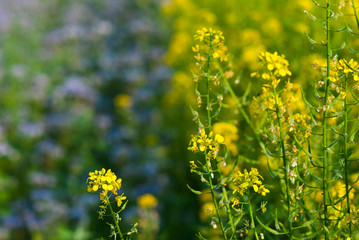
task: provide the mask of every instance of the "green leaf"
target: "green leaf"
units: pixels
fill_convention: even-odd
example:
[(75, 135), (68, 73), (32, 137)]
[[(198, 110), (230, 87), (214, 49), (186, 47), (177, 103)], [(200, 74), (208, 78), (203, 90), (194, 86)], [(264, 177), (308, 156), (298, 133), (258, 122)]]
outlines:
[[(347, 193), (345, 194), (335, 202), (334, 203), (333, 205), (336, 205), (346, 199)], [(348, 189), (349, 192), (354, 188), (352, 187), (349, 188), (351, 189)]]
[(309, 103), (305, 97), (304, 92), (302, 87), (301, 90), (301, 94), (304, 102), (306, 106), (310, 109), (315, 109), (316, 111), (317, 108), (313, 106)]
[(315, 220), (311, 220), (306, 222), (302, 225), (297, 227), (293, 227), (293, 229), (298, 229), (307, 227), (311, 225), (314, 221)]
[(310, 37), (309, 37), (307, 33), (304, 33), (310, 43), (314, 45), (317, 44), (318, 44), (315, 40)]
[(336, 32), (342, 32), (346, 30), (347, 30), (347, 25), (344, 27), (340, 28), (336, 30), (332, 30), (331, 28), (331, 31)]
[(251, 90), (251, 83), (250, 81), (246, 89), (246, 90), (243, 95), (242, 98), (242, 104), (246, 103), (247, 96), (248, 96)]
[(275, 235), (284, 235), (288, 233), (289, 232), (279, 232), (273, 229), (272, 229), (264, 224), (259, 220), (257, 216), (256, 217), (256, 218), (259, 224), (266, 230), (271, 233)]
[(201, 233), (197, 233), (199, 234), (196, 234), (196, 237), (201, 240), (208, 240), (202, 236)]
[(199, 191), (192, 189), (187, 183), (187, 187), (194, 193), (198, 195), (204, 194), (200, 191)]
[(304, 9), (304, 13), (313, 21), (316, 21), (317, 19), (314, 15), (310, 13), (305, 10)]
[(327, 148), (329, 148), (333, 146), (339, 142), (339, 138), (335, 139), (332, 143), (331, 142)]
[(242, 155), (238, 155), (238, 160), (241, 160), (247, 163), (254, 164), (258, 164), (258, 161), (253, 159), (250, 159)]
[(122, 203), (121, 209), (117, 212), (120, 213), (121, 212), (125, 209), (128, 202), (128, 199), (123, 205)]
[(351, 88), (350, 90), (353, 97), (356, 101), (357, 102), (359, 102), (359, 99), (353, 92)]
[(331, 130), (336, 134), (340, 136), (343, 136), (343, 134), (342, 134), (337, 131), (332, 127), (331, 126)]
[(236, 220), (235, 220), (233, 225), (236, 226), (237, 226), (240, 221), (241, 220), (243, 215), (241, 214), (239, 214)]
[(267, 167), (270, 174), (273, 178), (276, 178), (277, 176), (277, 174), (273, 172), (270, 166), (268, 158), (267, 159)]
[(321, 183), (323, 182), (323, 179), (319, 177), (312, 173), (311, 172), (308, 168), (308, 171), (311, 177), (312, 177), (317, 181)]
[(355, 136), (359, 129), (355, 130), (355, 131), (350, 137), (350, 141), (353, 142), (354, 142), (354, 140)]
[(275, 209), (275, 217), (274, 215), (275, 226), (277, 230), (281, 230), (281, 228), (279, 224), (277, 213), (277, 209)]
[(300, 171), (299, 166), (298, 164), (296, 168), (297, 176), (298, 178), (300, 182), (301, 182), (307, 187), (315, 189), (318, 189), (318, 187), (312, 186), (309, 184), (303, 179), (302, 178), (300, 175)]
[(348, 49), (351, 53), (357, 53), (357, 51), (355, 51), (346, 41), (346, 45)]
[(346, 46), (346, 42), (343, 42), (343, 43), (340, 48), (340, 49), (344, 49)]
[(319, 7), (321, 5), (319, 3), (314, 0), (311, 1), (315, 4), (315, 5)]

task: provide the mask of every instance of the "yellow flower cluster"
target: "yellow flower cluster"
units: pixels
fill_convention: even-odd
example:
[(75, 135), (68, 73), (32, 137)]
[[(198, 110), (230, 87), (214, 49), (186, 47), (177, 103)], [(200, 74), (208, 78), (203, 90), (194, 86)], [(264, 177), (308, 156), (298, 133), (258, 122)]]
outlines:
[(342, 74), (350, 74), (352, 75), (354, 80), (357, 82), (359, 81), (359, 73), (355, 71), (359, 71), (359, 66), (358, 62), (357, 62), (352, 59), (348, 62), (345, 62), (345, 60), (341, 59), (338, 61), (333, 61), (333, 64), (331, 68), (331, 75), (328, 79), (332, 82), (334, 83), (337, 82)]
[(198, 62), (205, 61), (207, 60), (204, 56), (209, 53), (211, 55), (207, 57), (211, 57), (215, 59), (219, 59), (221, 62), (224, 61), (228, 61), (228, 58), (226, 54), (227, 50), (227, 48), (224, 44), (224, 37), (222, 32), (220, 31), (213, 30), (212, 28), (206, 29), (208, 28), (203, 28), (199, 30), (198, 29), (194, 37), (194, 39), (199, 41), (204, 44), (198, 45), (198, 44), (193, 47), (192, 48), (193, 52), (197, 53), (198, 54), (194, 56)]
[(158, 202), (157, 198), (154, 195), (150, 194), (145, 194), (137, 198), (137, 203), (139, 207), (148, 209), (156, 207)]
[(359, 90), (359, 66), (358, 62), (357, 62), (352, 59), (348, 62), (342, 59), (338, 60), (334, 59), (330, 69), (331, 69), (330, 75), (328, 78), (329, 81), (335, 84), (334, 86), (337, 85), (335, 90), (340, 94), (340, 99), (345, 99), (346, 95), (346, 93), (344, 92), (340, 92), (340, 85), (342, 85), (338, 83), (339, 79), (344, 76), (352, 77), (354, 81), (354, 85), (353, 88), (357, 90)]
[[(88, 192), (96, 192), (100, 189), (102, 188), (102, 192), (100, 194), (100, 198), (103, 203), (106, 204), (108, 203), (107, 198), (107, 194), (110, 192), (115, 195), (118, 195), (117, 191), (121, 188), (122, 179), (120, 178), (117, 179), (117, 176), (109, 169), (106, 171), (103, 167), (101, 171), (95, 170), (94, 172), (90, 172), (87, 180), (88, 182), (88, 189), (87, 187)], [(126, 199), (126, 197), (122, 195), (116, 197), (116, 201), (118, 206), (122, 206), (122, 201)]]
[[(257, 193), (263, 196), (270, 192), (268, 191), (262, 183), (261, 179), (263, 179), (256, 168), (251, 168), (251, 171), (249, 172), (245, 169), (243, 174), (239, 171), (235, 172), (234, 175), (233, 183), (232, 188), (233, 194), (236, 194), (237, 192), (243, 196), (244, 193), (251, 188)], [(236, 199), (232, 201), (234, 205), (237, 205), (238, 201)]]
[(288, 70), (289, 62), (285, 59), (285, 55), (280, 55), (279, 56), (277, 52), (272, 53), (266, 52), (262, 52), (258, 57), (261, 62), (265, 66), (267, 71), (261, 74), (261, 75), (257, 72), (252, 73), (250, 77), (261, 77), (262, 79), (271, 81), (271, 84), (275, 87), (279, 84), (280, 80), (280, 78), (282, 78), (286, 76), (290, 76), (293, 74)]
[(225, 138), (224, 143), (229, 151), (235, 156), (238, 155), (238, 149), (235, 143), (239, 139), (237, 127), (233, 124), (232, 123), (218, 122), (213, 125), (213, 130), (214, 134), (219, 134)]
[(206, 153), (206, 157), (209, 159), (214, 159), (217, 157), (219, 150), (221, 144), (224, 144), (224, 137), (217, 133), (213, 139), (213, 132), (210, 132), (208, 136), (206, 134), (204, 129), (202, 128), (199, 135), (192, 135), (188, 149), (189, 150), (195, 152), (202, 152)]

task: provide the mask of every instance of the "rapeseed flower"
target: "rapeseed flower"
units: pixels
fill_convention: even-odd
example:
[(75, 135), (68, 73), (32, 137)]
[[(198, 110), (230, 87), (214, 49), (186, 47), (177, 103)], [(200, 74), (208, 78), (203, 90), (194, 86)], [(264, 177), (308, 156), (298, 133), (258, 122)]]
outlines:
[(187, 149), (194, 152), (202, 152), (206, 153), (206, 157), (210, 159), (214, 159), (217, 157), (219, 150), (221, 144), (224, 144), (224, 138), (221, 134), (216, 134), (213, 138), (213, 132), (210, 132), (209, 135), (206, 134), (204, 129), (202, 128), (199, 135), (192, 135), (192, 137), (190, 141), (190, 145)]
[[(100, 198), (103, 203), (106, 204), (108, 203), (108, 193), (110, 192), (115, 195), (118, 195), (118, 191), (120, 190), (122, 182), (122, 179), (117, 177), (109, 168), (107, 171), (103, 168), (100, 171), (96, 170), (94, 172), (90, 172), (87, 180), (88, 182), (88, 186), (87, 188), (88, 192), (97, 192), (97, 191), (102, 189), (102, 192), (100, 194)], [(122, 202), (122, 201), (126, 199), (126, 197), (122, 195), (116, 197), (116, 201), (118, 206), (121, 206)]]
[(257, 72), (252, 73), (250, 77), (260, 77), (264, 80), (272, 81), (271, 82), (271, 84), (276, 88), (280, 81), (282, 77), (290, 76), (292, 75), (291, 71), (288, 70), (289, 62), (286, 60), (284, 54), (280, 55), (276, 52), (272, 53), (266, 52), (262, 52), (258, 57), (261, 62), (265, 67), (267, 71), (261, 74)]
[(148, 209), (149, 208), (155, 208), (157, 205), (158, 201), (156, 197), (154, 195), (150, 194), (144, 194), (137, 198), (137, 203), (139, 207)]
[[(245, 168), (244, 173), (240, 171), (235, 172), (234, 175), (232, 187), (232, 193), (234, 194), (238, 193), (243, 196), (248, 190), (252, 189), (257, 193), (263, 196), (270, 192), (268, 191), (270, 190), (266, 189), (261, 180), (263, 180), (263, 177), (261, 176), (256, 168), (251, 168), (251, 170), (249, 173)], [(239, 202), (236, 198), (233, 202), (233, 205), (235, 205)]]
[(203, 28), (199, 30), (198, 29), (194, 37), (194, 39), (199, 41), (201, 44), (197, 44), (193, 47), (192, 48), (193, 52), (196, 53), (195, 58), (198, 62), (202, 62), (207, 60), (206, 57), (207, 57), (215, 59), (219, 59), (222, 63), (222, 61), (228, 61), (227, 54), (226, 55), (227, 49), (227, 48), (224, 44), (225, 39), (222, 32), (220, 31), (215, 30), (211, 28), (207, 29), (208, 28)]

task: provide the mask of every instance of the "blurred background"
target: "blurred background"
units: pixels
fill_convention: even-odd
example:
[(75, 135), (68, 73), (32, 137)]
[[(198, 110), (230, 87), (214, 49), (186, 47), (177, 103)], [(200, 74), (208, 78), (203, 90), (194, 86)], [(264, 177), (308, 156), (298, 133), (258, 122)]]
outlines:
[[(317, 13), (312, 0), (291, 1), (283, 0), (225, 0), (75, 0), (0, 0), (0, 239), (92, 239), (109, 236), (109, 226), (98, 220), (99, 195), (87, 193), (86, 180), (90, 171), (110, 167), (123, 181), (123, 191), (130, 201), (122, 216), (123, 227), (128, 230), (137, 220), (141, 223), (139, 239), (194, 239), (195, 233), (208, 227), (204, 201), (189, 191), (186, 185), (199, 186), (200, 182), (189, 170), (188, 162), (195, 157), (187, 149), (190, 134), (197, 132), (189, 106), (195, 104), (191, 69), (195, 69), (191, 48), (195, 31), (203, 26), (223, 30), (229, 50), (233, 55), (234, 77), (232, 81), (236, 92), (241, 96), (251, 80), (249, 74), (257, 69), (257, 55), (263, 51), (277, 51), (286, 55), (295, 81), (307, 89), (314, 83), (312, 63), (325, 57), (323, 49), (310, 44), (303, 33), (306, 32), (319, 41), (325, 38), (321, 23), (313, 22), (303, 11)], [(236, 151), (253, 159), (262, 158), (254, 141), (242, 137), (250, 134), (241, 116), (232, 110), (226, 118), (231, 118), (237, 124), (239, 138), (234, 143)], [(253, 81), (249, 97), (258, 94), (260, 83)], [(359, 41), (346, 36), (354, 48), (359, 46)], [(143, 195), (155, 197), (149, 200), (139, 201)], [(345, 35), (338, 34), (338, 44)], [(343, 54), (349, 53), (345, 48)]]

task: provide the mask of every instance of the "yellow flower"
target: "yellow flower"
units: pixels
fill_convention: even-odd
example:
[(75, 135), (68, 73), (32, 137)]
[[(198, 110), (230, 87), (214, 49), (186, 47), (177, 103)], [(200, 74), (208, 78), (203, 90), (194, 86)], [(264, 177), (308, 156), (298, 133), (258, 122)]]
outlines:
[(131, 96), (124, 94), (118, 94), (115, 98), (114, 103), (115, 101), (115, 106), (123, 108), (128, 108), (132, 106), (132, 100)]
[[(292, 75), (288, 68), (289, 64), (290, 63), (286, 60), (284, 55), (280, 55), (279, 56), (277, 52), (271, 53), (267, 52), (263, 52), (259, 55), (259, 59), (264, 65), (268, 71), (269, 72), (265, 72), (261, 75), (262, 79), (267, 80), (272, 80), (271, 84), (275, 87), (279, 84), (281, 78)], [(256, 76), (258, 75), (253, 73), (251, 76)]]
[(188, 150), (195, 152), (206, 152), (207, 150), (206, 157), (210, 159), (214, 159), (217, 157), (219, 149), (221, 144), (224, 144), (224, 137), (217, 133), (213, 140), (213, 132), (210, 132), (208, 136), (207, 135), (204, 129), (202, 128), (199, 135), (192, 135), (189, 145)]
[[(249, 172), (245, 169), (243, 174), (239, 171), (235, 172), (234, 175), (233, 183), (231, 186), (233, 194), (239, 193), (239, 194), (243, 196), (245, 192), (249, 190), (251, 188), (253, 188), (254, 192), (255, 192), (263, 196), (270, 192), (268, 191), (262, 183), (261, 179), (263, 179), (256, 168), (252, 168), (250, 172)], [(239, 201), (235, 201), (233, 202), (237, 202)]]
[(218, 122), (213, 125), (213, 132), (216, 134), (220, 134), (224, 139), (224, 143), (229, 151), (235, 156), (238, 154), (238, 149), (236, 144), (235, 143), (239, 138), (238, 134), (238, 130), (236, 126), (234, 124), (230, 123), (222, 122)]
[(122, 179), (117, 177), (109, 168), (107, 171), (103, 168), (100, 171), (96, 170), (94, 172), (90, 172), (87, 180), (88, 182), (88, 186), (87, 188), (88, 192), (96, 192), (100, 189), (102, 189), (102, 191), (100, 194), (100, 198), (102, 202), (106, 204), (107, 202), (107, 198), (106, 198), (109, 191), (113, 193), (111, 194), (118, 195), (117, 191), (120, 190), (121, 186)]
[(223, 33), (220, 31), (215, 30), (211, 28), (207, 29), (208, 28), (203, 28), (199, 30), (198, 29), (194, 37), (194, 39), (199, 41), (202, 44), (198, 45), (197, 43), (194, 47), (192, 47), (193, 52), (197, 53), (195, 57), (195, 59), (199, 62), (207, 61), (206, 60), (200, 53), (211, 53), (210, 56), (211, 57), (215, 59), (219, 59), (221, 62), (224, 61), (228, 61), (227, 54), (227, 48), (224, 44), (224, 40)]
[(139, 207), (146, 208), (153, 208), (157, 206), (158, 201), (156, 197), (154, 195), (150, 194), (145, 194), (137, 198), (137, 203)]
[(118, 196), (114, 199), (116, 199), (117, 205), (119, 208), (121, 206), (123, 201), (126, 200), (126, 196), (123, 196), (123, 194), (120, 196)]
[(340, 95), (341, 99), (345, 99), (346, 97), (346, 93), (344, 92), (340, 92)]

